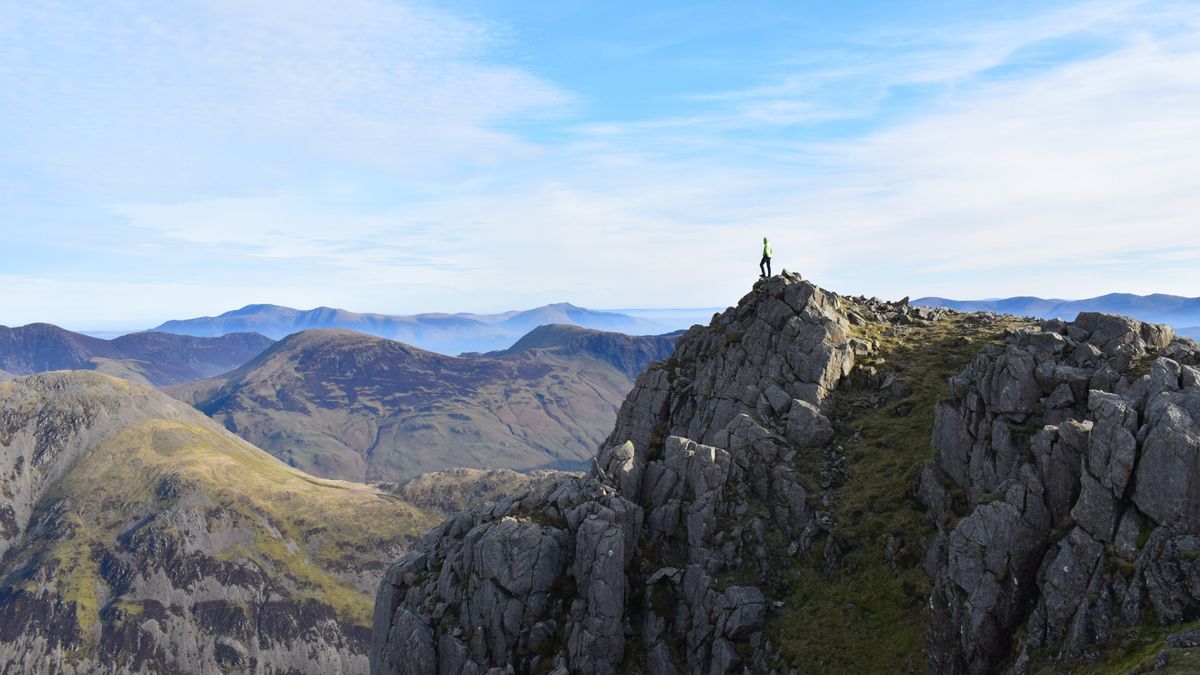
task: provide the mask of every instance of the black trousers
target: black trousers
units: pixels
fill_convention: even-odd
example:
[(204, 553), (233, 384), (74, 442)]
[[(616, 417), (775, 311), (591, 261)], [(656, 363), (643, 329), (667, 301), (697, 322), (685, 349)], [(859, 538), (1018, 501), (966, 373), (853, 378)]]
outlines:
[(760, 262), (760, 272), (764, 276), (768, 277), (772, 275), (771, 270), (771, 257), (764, 255)]

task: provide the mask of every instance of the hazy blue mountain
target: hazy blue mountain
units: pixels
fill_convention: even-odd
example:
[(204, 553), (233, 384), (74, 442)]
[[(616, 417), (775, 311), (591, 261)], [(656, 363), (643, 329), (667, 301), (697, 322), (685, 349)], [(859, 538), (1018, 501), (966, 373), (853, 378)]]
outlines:
[(1082, 300), (1045, 299), (1033, 297), (1017, 297), (1001, 299), (975, 300), (954, 300), (937, 297), (927, 297), (913, 300), (911, 304), (935, 307), (946, 307), (961, 311), (988, 311), (1041, 318), (1059, 318), (1072, 321), (1080, 312), (1099, 312), (1126, 315), (1143, 321), (1169, 324), (1187, 334), (1185, 329), (1192, 329), (1192, 337), (1200, 332), (1196, 327), (1200, 326), (1200, 299), (1165, 294), (1141, 295), (1116, 293)]
[(73, 332), (50, 324), (38, 323), (14, 328), (0, 326), (0, 379), (6, 379), (4, 373), (17, 376), (55, 370), (92, 370), (157, 386), (203, 379), (237, 368), (267, 348), (273, 341), (257, 333), (238, 333), (206, 338), (151, 332), (130, 334), (109, 341)]
[(554, 324), (564, 324), (627, 334), (642, 334), (654, 332), (657, 326), (651, 322), (618, 313), (592, 310), (578, 307), (568, 303), (557, 303), (517, 313), (504, 320), (501, 325), (523, 334), (540, 326)]
[(471, 352), (489, 352), (508, 348), (532, 329), (542, 325), (567, 324), (591, 329), (637, 335), (660, 334), (688, 327), (697, 322), (706, 323), (711, 314), (708, 310), (638, 310), (659, 313), (641, 316), (618, 312), (587, 309), (567, 303), (558, 303), (527, 310), (494, 314), (448, 313), (430, 313), (405, 316), (355, 312), (327, 307), (305, 310), (266, 304), (251, 305), (216, 316), (169, 321), (153, 329), (162, 332), (200, 336), (216, 336), (238, 331), (254, 331), (275, 339), (309, 329), (345, 329), (402, 342), (427, 350), (449, 355)]
[(342, 309), (323, 307), (307, 310), (302, 310), (270, 304), (253, 304), (215, 316), (169, 321), (154, 329), (163, 332), (200, 336), (217, 336), (234, 332), (255, 331), (272, 338), (278, 339), (300, 331), (319, 328), (342, 328), (417, 344), (455, 345), (480, 340), (490, 345), (499, 340), (501, 344), (508, 344), (507, 330), (495, 328), (480, 320), (461, 315), (441, 314), (425, 314), (405, 316), (353, 312)]

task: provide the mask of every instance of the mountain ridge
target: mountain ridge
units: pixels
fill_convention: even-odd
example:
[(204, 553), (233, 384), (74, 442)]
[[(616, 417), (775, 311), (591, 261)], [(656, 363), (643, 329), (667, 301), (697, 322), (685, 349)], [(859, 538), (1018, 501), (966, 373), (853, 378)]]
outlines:
[(1111, 293), (1095, 297), (1078, 300), (1048, 299), (1030, 296), (980, 300), (955, 300), (939, 297), (924, 297), (911, 301), (913, 305), (950, 308), (960, 311), (987, 311), (1046, 319), (1073, 320), (1079, 312), (1098, 312), (1121, 315), (1153, 323), (1167, 323), (1178, 329), (1194, 329), (1200, 325), (1200, 299), (1167, 294), (1140, 295), (1127, 293)]
[(157, 386), (201, 379), (227, 371), (241, 364), (270, 345), (273, 341), (257, 333), (233, 333), (211, 339), (152, 332), (133, 333), (106, 340), (74, 332), (44, 322), (18, 327), (0, 326), (0, 370), (14, 376), (57, 370), (93, 370)]
[(218, 378), (166, 388), (168, 393), (191, 404), (252, 443), (316, 475), (357, 480), (403, 480), (420, 473), (456, 467), (530, 469), (578, 467), (591, 456), (632, 384), (633, 373), (671, 353), (672, 337), (636, 337), (561, 327), (534, 330), (555, 334), (554, 343), (501, 355), (450, 357), (399, 342), (342, 329), (314, 329), (290, 335), (239, 368)]
[(0, 596), (0, 663), (30, 672), (217, 670), (261, 668), (362, 672), (366, 592), (389, 551), (403, 551), (422, 528), (441, 515), (414, 507), (375, 487), (313, 478), (283, 464), (225, 431), (202, 414), (154, 389), (98, 373), (60, 371), (23, 377), (0, 385), (0, 551)]

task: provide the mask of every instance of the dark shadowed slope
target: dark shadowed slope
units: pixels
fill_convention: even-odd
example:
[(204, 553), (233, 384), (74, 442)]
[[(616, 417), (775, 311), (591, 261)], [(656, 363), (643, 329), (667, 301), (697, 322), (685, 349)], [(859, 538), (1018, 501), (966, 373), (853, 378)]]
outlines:
[[(531, 469), (541, 467), (576, 467), (592, 456), (610, 427), (619, 404), (633, 384), (628, 371), (637, 360), (669, 353), (670, 339), (608, 336), (614, 342), (628, 341), (633, 354), (614, 358), (613, 351), (592, 353), (568, 340), (565, 346), (517, 351), (503, 356), (448, 357), (389, 340), (348, 331), (315, 329), (289, 336), (238, 370), (216, 379), (170, 388), (169, 393), (193, 404), (236, 433), (287, 462), (318, 475), (358, 480), (404, 480), (420, 473), (455, 467)], [(601, 343), (601, 338), (576, 335)]]
[(0, 367), (16, 375), (46, 371), (76, 368), (94, 358), (120, 358), (121, 352), (111, 342), (72, 332), (50, 324), (35, 323), (24, 326), (12, 328), (0, 325)]
[(244, 363), (271, 344), (271, 340), (259, 334), (232, 334), (214, 338), (200, 338), (151, 332), (131, 334), (110, 341), (75, 333), (50, 324), (39, 323), (13, 328), (0, 326), (0, 369), (16, 376), (56, 370), (94, 370), (130, 380), (157, 385), (173, 384), (206, 378), (232, 369)]
[(628, 376), (632, 380), (652, 363), (668, 358), (674, 350), (674, 345), (682, 331), (662, 336), (633, 336), (560, 324), (538, 326), (521, 338), (510, 349), (490, 353), (486, 356), (500, 357), (538, 350), (553, 351), (566, 356), (588, 356), (602, 360)]

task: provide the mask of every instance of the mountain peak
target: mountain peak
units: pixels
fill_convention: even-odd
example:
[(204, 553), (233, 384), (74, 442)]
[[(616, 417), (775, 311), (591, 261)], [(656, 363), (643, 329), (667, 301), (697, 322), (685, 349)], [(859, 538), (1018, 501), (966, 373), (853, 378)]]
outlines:
[(289, 307), (271, 304), (260, 303), (258, 304), (249, 304), (237, 309), (231, 310), (217, 316), (221, 318), (228, 317), (235, 317), (265, 313), (270, 312), (295, 312), (300, 311)]
[[(672, 357), (641, 374), (590, 471), (444, 523), (390, 569), (378, 593), (371, 658), (373, 673), (514, 669), (521, 672), (787, 672), (819, 665), (847, 673), (908, 671), (963, 672), (1089, 668), (1135, 652), (1153, 662), (1162, 643), (1138, 638), (1142, 612), (1154, 611), (1147, 636), (1200, 615), (1200, 581), (1173, 572), (1192, 568), (1200, 509), (1200, 479), (1190, 467), (1200, 465), (1200, 348), (1165, 327), (1100, 313), (1082, 313), (1072, 323), (953, 311), (839, 296), (787, 274), (760, 282), (734, 307), (682, 335)], [(489, 626), (487, 640), (471, 639), (473, 626)], [(1121, 625), (1123, 634), (1089, 628)]]

